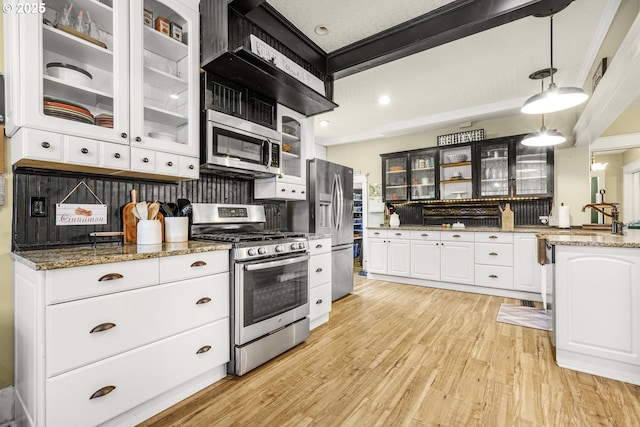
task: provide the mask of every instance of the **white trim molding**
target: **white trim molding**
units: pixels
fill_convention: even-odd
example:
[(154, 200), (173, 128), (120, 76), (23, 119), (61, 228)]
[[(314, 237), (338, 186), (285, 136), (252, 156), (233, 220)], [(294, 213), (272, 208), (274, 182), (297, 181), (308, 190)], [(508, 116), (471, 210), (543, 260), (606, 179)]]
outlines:
[(0, 389), (0, 426), (2, 426), (13, 421), (14, 417), (14, 386), (9, 386), (4, 388)]
[(623, 215), (622, 219), (624, 223), (634, 220), (640, 220), (640, 158), (628, 164), (623, 166)]

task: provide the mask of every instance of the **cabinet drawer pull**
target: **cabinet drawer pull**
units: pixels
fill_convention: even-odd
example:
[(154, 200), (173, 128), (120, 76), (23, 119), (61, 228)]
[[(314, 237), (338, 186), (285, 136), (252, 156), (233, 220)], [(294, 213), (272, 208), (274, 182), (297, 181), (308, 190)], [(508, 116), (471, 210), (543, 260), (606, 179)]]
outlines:
[(283, 188), (282, 187), (281, 192), (286, 192), (286, 190), (287, 189)]
[(127, 138), (128, 137), (127, 133), (122, 132), (120, 136), (123, 138)]
[(117, 386), (110, 385), (101, 388), (92, 394), (89, 399), (93, 399), (97, 398), (102, 397), (110, 393), (117, 388), (115, 387)]
[(305, 193), (304, 189), (302, 192), (301, 190), (301, 194), (305, 194)]
[(396, 236), (402, 236), (402, 233), (395, 233)]
[(319, 273), (323, 271), (324, 270), (320, 267), (319, 266), (316, 270), (317, 273)]
[(322, 248), (324, 246), (321, 244), (317, 244), (315, 248), (318, 249)]
[(498, 276), (493, 274), (489, 275), (489, 277), (494, 279), (497, 278), (498, 278)]
[(49, 142), (45, 141), (44, 140), (41, 144), (41, 147), (47, 149), (51, 147), (49, 146), (51, 146)]
[(146, 157), (142, 159), (143, 163), (149, 163), (149, 158)]
[(490, 252), (489, 255), (492, 256), (496, 256), (499, 255), (495, 252)]
[(107, 274), (98, 279), (99, 282), (108, 281), (114, 280), (121, 279), (124, 277), (122, 274), (116, 273), (111, 273)]
[(198, 267), (205, 266), (208, 264), (204, 261), (197, 261), (193, 263), (192, 262), (191, 267)]
[(119, 159), (121, 157), (120, 153), (116, 153), (118, 152), (114, 153), (113, 157), (117, 159)]
[(322, 299), (318, 299), (316, 302), (317, 305), (319, 305), (323, 303), (323, 300)]
[(97, 333), (101, 332), (106, 331), (115, 327), (116, 327), (116, 323), (106, 322), (108, 323), (103, 323), (94, 327), (90, 332), (91, 333)]
[(461, 236), (457, 234), (452, 236), (454, 238), (461, 238)]
[(205, 304), (210, 302), (212, 298), (204, 297), (200, 299), (196, 302), (196, 305)]
[(195, 167), (192, 163), (188, 168), (191, 170), (195, 169)]
[(142, 140), (142, 138), (138, 136), (135, 138), (136, 143), (137, 142), (141, 142)]
[(173, 162), (169, 161), (168, 163), (167, 161), (167, 166), (170, 167), (174, 166), (173, 165)]
[(427, 237), (430, 235), (426, 234), (421, 234), (421, 237)]
[(196, 354), (202, 354), (208, 352), (210, 349), (211, 351), (211, 346), (207, 345), (204, 346), (197, 350)]
[(492, 235), (487, 238), (492, 239), (497, 239), (498, 237), (499, 236)]
[(86, 148), (82, 148), (81, 151), (82, 154), (88, 154), (89, 150)]

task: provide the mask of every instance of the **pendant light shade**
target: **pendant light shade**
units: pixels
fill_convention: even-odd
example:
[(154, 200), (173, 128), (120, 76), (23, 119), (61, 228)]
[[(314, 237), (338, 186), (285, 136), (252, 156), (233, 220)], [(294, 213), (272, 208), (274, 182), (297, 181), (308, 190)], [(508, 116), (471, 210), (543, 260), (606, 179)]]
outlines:
[(544, 115), (542, 115), (542, 125), (539, 131), (537, 132), (526, 135), (521, 142), (522, 145), (529, 146), (538, 147), (558, 145), (566, 141), (566, 139), (561, 133), (556, 130), (548, 130), (544, 125)]
[[(588, 99), (588, 95), (580, 88), (574, 87), (557, 87), (553, 80), (553, 72), (550, 72), (551, 82), (548, 89), (531, 97), (526, 101), (520, 111), (526, 114), (541, 114), (559, 111), (576, 106), (584, 102)], [(550, 43), (551, 47), (550, 51), (551, 65), (549, 70), (554, 70), (553, 65), (553, 14), (550, 17)]]

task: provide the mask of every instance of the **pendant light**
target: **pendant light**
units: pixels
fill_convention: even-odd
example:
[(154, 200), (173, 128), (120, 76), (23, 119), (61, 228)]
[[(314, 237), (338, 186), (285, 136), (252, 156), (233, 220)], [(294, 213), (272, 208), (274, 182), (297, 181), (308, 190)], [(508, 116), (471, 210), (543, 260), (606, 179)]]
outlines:
[(605, 170), (608, 164), (609, 163), (599, 163), (601, 162), (596, 163), (594, 154), (592, 152), (591, 157), (591, 162), (590, 169), (592, 172), (596, 172)]
[(566, 141), (566, 139), (561, 133), (556, 130), (548, 130), (544, 125), (544, 114), (542, 114), (542, 124), (540, 130), (537, 132), (526, 135), (521, 142), (522, 145), (528, 146), (539, 147), (557, 145), (562, 143)]
[[(548, 89), (531, 97), (526, 101), (520, 111), (526, 114), (541, 114), (564, 110), (580, 104), (586, 101), (588, 96), (581, 88), (573, 87), (557, 87), (553, 80), (553, 73), (551, 73), (551, 82)], [(550, 15), (550, 54), (551, 64), (550, 69), (553, 69), (553, 15)]]

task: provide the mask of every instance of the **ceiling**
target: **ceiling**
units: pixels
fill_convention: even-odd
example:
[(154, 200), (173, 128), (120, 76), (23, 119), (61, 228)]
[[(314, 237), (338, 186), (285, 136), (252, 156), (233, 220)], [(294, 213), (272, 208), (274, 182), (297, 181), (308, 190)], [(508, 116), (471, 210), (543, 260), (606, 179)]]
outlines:
[[(386, 137), (518, 114), (522, 104), (528, 97), (541, 90), (541, 81), (527, 78), (534, 71), (550, 67), (550, 18), (527, 17), (339, 79), (334, 82), (334, 101), (340, 106), (333, 111), (315, 116), (315, 141), (325, 146)], [(391, 2), (372, 2), (368, 0), (267, 0), (273, 7), (324, 50), (329, 53), (448, 4), (451, 0), (398, 0)], [(553, 38), (554, 65), (558, 70), (553, 79), (560, 86), (584, 86), (596, 55), (621, 0), (577, 0), (553, 17)], [(320, 36), (313, 31), (320, 24), (330, 29), (328, 35)], [(381, 95), (388, 95), (392, 101), (383, 107), (376, 102)], [(329, 120), (329, 126), (320, 126), (320, 120)]]

